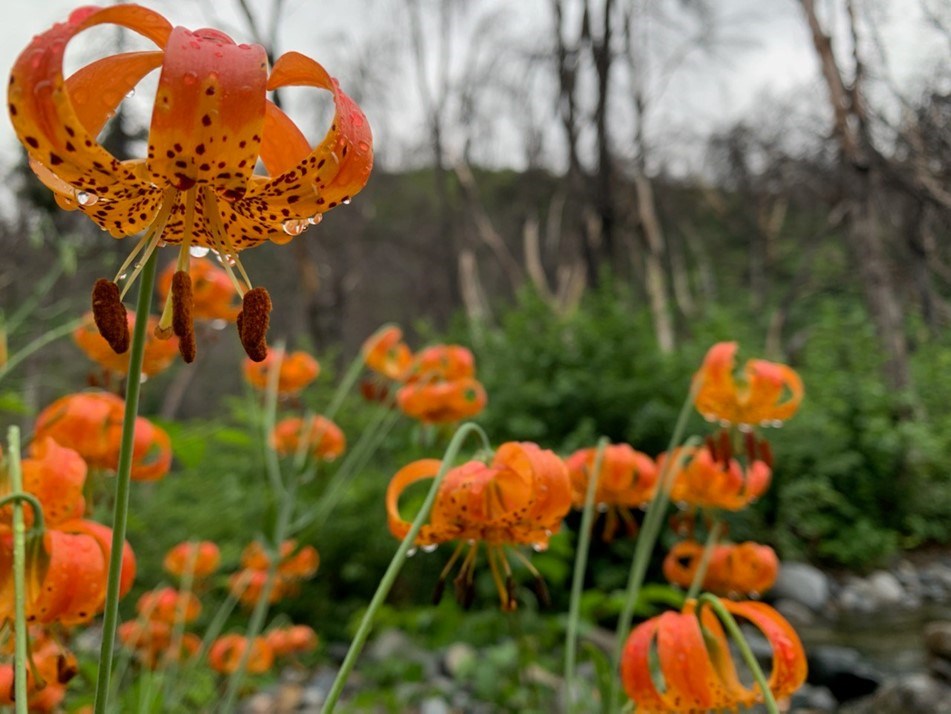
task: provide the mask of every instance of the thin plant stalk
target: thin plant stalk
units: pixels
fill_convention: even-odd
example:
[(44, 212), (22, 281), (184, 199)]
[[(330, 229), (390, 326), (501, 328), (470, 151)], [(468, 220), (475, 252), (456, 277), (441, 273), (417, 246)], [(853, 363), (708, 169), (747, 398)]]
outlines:
[(21, 363), (33, 354), (54, 341), (72, 333), (83, 322), (83, 318), (76, 318), (52, 330), (47, 331), (12, 355), (0, 369), (0, 382)]
[[(13, 502), (14, 560), (15, 622), (15, 660), (14, 683), (16, 714), (27, 714), (28, 710), (27, 682), (28, 634), (26, 616), (25, 552), (26, 528), (21, 498), (17, 497)], [(18, 426), (11, 426), (8, 431), (9, 471), (13, 495), (21, 496), (23, 492), (22, 473), (20, 458), (20, 434)], [(33, 504), (34, 515), (42, 512)]]
[(136, 312), (137, 316), (132, 336), (118, 467), (116, 477), (112, 539), (100, 654), (94, 705), (94, 714), (103, 714), (107, 712), (116, 631), (118, 623), (118, 610), (120, 575), (128, 516), (132, 459), (133, 455), (135, 422), (137, 415), (141, 381), (141, 373), (148, 320), (143, 318), (148, 315), (155, 281), (156, 254), (153, 250), (141, 272)]
[(438, 491), (446, 474), (452, 466), (466, 438), (474, 433), (480, 437), (486, 449), (490, 449), (490, 443), (482, 428), (473, 423), (465, 423), (455, 433), (446, 450), (439, 470), (416, 517), (390, 563), (363, 617), (345, 658), (323, 705), (321, 714), (332, 714), (349, 676), (352, 671), (370, 633), (376, 613), (382, 605), (405, 562), (419, 531), (428, 518)]
[(280, 558), (280, 547), (287, 534), (296, 503), (297, 486), (300, 480), (294, 473), (285, 485), (280, 468), (280, 463), (275, 450), (270, 447), (269, 438), (276, 424), (278, 385), (283, 349), (283, 343), (275, 347), (279, 356), (269, 371), (265, 399), (265, 406), (262, 425), (266, 454), (266, 468), (272, 489), (279, 498), (279, 510), (272, 534), (273, 551), (270, 555), (267, 576), (263, 584), (244, 635), (247, 643), (235, 670), (229, 677), (222, 710), (227, 713), (234, 709), (240, 687), (244, 678), (253, 649), (253, 641), (263, 629), (269, 608), (270, 596), (276, 581)]
[(700, 609), (705, 605), (711, 608), (725, 627), (730, 636), (740, 651), (741, 655), (754, 677), (761, 691), (768, 714), (779, 714), (779, 709), (764, 673), (732, 614), (722, 603), (719, 598), (708, 593), (703, 593), (698, 600), (697, 617), (700, 618)]
[(698, 595), (702, 587), (703, 582), (706, 576), (713, 553), (719, 541), (723, 528), (724, 522), (720, 519), (716, 519), (713, 524), (710, 530), (699, 562), (693, 578), (686, 595), (687, 600), (695, 599)]
[[(651, 555), (663, 522), (673, 481), (685, 456), (683, 451), (676, 459), (674, 451), (683, 438), (688, 418), (691, 412), (696, 391), (700, 385), (695, 379), (679, 413), (667, 450), (667, 455), (658, 482), (658, 488), (648, 507), (636, 545), (628, 580), (623, 607), (618, 620), (612, 657), (612, 671), (616, 674), (619, 670), (621, 654), (626, 635), (630, 630), (635, 605), (641, 589)], [(607, 708), (608, 712), (616, 712), (619, 692), (619, 677), (611, 677), (611, 683)], [(695, 445), (698, 441), (692, 438), (684, 446)]]
[(592, 471), (588, 474), (588, 481), (579, 532), (579, 539), (574, 568), (566, 635), (564, 676), (567, 710), (573, 711), (575, 707), (575, 670), (581, 599), (594, 521), (594, 502), (602, 468), (604, 453), (609, 441), (606, 437), (602, 437), (598, 442)]

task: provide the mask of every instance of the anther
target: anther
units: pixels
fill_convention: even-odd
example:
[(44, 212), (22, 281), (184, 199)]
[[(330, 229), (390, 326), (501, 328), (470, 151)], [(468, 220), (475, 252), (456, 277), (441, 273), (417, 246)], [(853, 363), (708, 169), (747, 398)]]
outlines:
[(118, 285), (114, 282), (102, 278), (96, 281), (92, 293), (92, 309), (95, 323), (101, 336), (105, 339), (116, 354), (123, 354), (129, 349), (130, 341), (126, 309), (122, 303)]
[(78, 668), (74, 658), (68, 658), (64, 655), (60, 654), (57, 659), (57, 682), (61, 684), (66, 684), (78, 674)]
[(543, 578), (539, 575), (535, 575), (533, 583), (533, 589), (541, 606), (547, 608), (551, 606), (551, 598), (546, 584)]
[(188, 273), (184, 271), (176, 271), (173, 276), (171, 287), (172, 303), (172, 330), (179, 339), (179, 350), (185, 363), (192, 363), (196, 356), (196, 347), (193, 323), (193, 299), (191, 285), (191, 279)]
[(252, 361), (259, 362), (263, 361), (267, 355), (267, 346), (266, 337), (269, 326), (269, 315), (272, 308), (271, 300), (266, 289), (261, 286), (250, 290), (244, 295), (242, 309), (237, 318), (237, 324), (240, 340), (248, 356)]
[(432, 604), (437, 605), (440, 603), (444, 593), (447, 577), (440, 577), (435, 586), (432, 596)]
[(505, 583), (506, 601), (503, 605), (503, 611), (510, 612), (514, 612), (517, 608), (517, 602), (515, 594), (515, 583), (512, 575), (507, 575)]

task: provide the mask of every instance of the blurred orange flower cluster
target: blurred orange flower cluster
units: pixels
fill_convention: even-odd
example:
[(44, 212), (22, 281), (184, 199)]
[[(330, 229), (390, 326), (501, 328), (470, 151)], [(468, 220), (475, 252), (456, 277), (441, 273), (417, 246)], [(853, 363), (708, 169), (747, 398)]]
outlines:
[[(714, 548), (701, 586), (704, 590), (715, 594), (735, 596), (739, 594), (758, 595), (772, 587), (778, 574), (779, 560), (774, 550), (768, 546), (749, 541), (739, 544), (717, 544)], [(664, 575), (671, 583), (687, 588), (692, 582), (698, 569), (704, 548), (703, 544), (693, 540), (686, 540), (675, 544), (668, 553), (663, 564)]]
[(346, 446), (346, 438), (342, 430), (332, 421), (320, 415), (313, 415), (306, 424), (302, 418), (291, 417), (282, 420), (276, 424), (270, 439), (271, 446), (281, 456), (293, 455), (300, 449), (304, 449), (318, 460), (333, 461), (345, 452)]
[(483, 386), (475, 377), (475, 360), (470, 350), (459, 345), (433, 345), (413, 354), (402, 338), (402, 331), (396, 326), (385, 326), (372, 335), (363, 345), (364, 362), (378, 377), (364, 386), (364, 395), (386, 399), (390, 391), (390, 382), (396, 386), (396, 405), (408, 416), (427, 424), (450, 424), (476, 415), (484, 409), (487, 399)]
[[(45, 627), (33, 626), (29, 633), (31, 665), (27, 671), (27, 705), (30, 712), (41, 713), (59, 711), (59, 706), (66, 695), (66, 684), (78, 673), (78, 665), (75, 656), (58, 642)], [(11, 707), (15, 706), (14, 667), (13, 663), (15, 639), (12, 635), (0, 648), (0, 707)]]
[[(124, 376), (128, 374), (130, 352), (117, 354), (99, 332), (95, 324), (92, 311), (85, 315), (81, 324), (73, 333), (73, 338), (76, 344), (90, 360), (101, 366), (106, 372)], [(165, 340), (155, 337), (153, 333), (159, 322), (159, 317), (149, 315), (147, 335), (144, 351), (142, 367), (142, 374), (148, 377), (154, 376), (165, 370), (174, 360), (178, 352), (178, 338)], [(134, 329), (136, 314), (130, 311), (127, 315), (128, 328), (130, 332)]]
[[(440, 580), (442, 585), (452, 566), (468, 545), (468, 551), (455, 582), (457, 599), (465, 605), (470, 604), (474, 593), (474, 571), (479, 545), (484, 543), (490, 568), (504, 610), (515, 610), (514, 581), (504, 546), (531, 545), (537, 550), (546, 550), (551, 535), (558, 531), (571, 503), (571, 487), (567, 469), (563, 461), (552, 452), (528, 442), (508, 442), (499, 447), (489, 463), (470, 461), (447, 472), (440, 487), (427, 524), (420, 529), (415, 542), (426, 550), (451, 540), (461, 541)], [(411, 484), (436, 477), (442, 463), (434, 458), (411, 462), (393, 476), (387, 489), (386, 500), (389, 527), (394, 536), (402, 540), (412, 526), (399, 512), (399, 497)], [(518, 550), (513, 550), (536, 577), (536, 583), (541, 586), (540, 577)]]
[[(268, 601), (272, 603), (295, 594), (300, 581), (313, 577), (319, 566), (319, 554), (313, 546), (299, 546), (296, 540), (285, 540), (280, 546), (280, 556), (276, 571), (276, 579), (272, 586)], [(233, 594), (246, 606), (253, 606), (261, 599), (271, 565), (271, 557), (261, 542), (254, 541), (245, 548), (241, 557), (242, 569), (230, 576), (229, 585)]]
[(302, 351), (287, 353), (281, 350), (271, 349), (265, 359), (258, 361), (246, 359), (243, 365), (243, 370), (246, 381), (255, 388), (262, 391), (267, 389), (271, 371), (280, 363), (277, 379), (277, 394), (282, 397), (291, 397), (298, 394), (318, 376), (320, 369), (318, 361), (307, 353)]

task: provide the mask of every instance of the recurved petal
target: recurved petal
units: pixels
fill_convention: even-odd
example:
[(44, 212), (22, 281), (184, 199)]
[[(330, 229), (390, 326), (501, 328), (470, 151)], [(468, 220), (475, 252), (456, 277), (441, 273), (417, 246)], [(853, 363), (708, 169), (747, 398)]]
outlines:
[(151, 121), (148, 169), (155, 183), (169, 182), (179, 190), (187, 190), (200, 181), (209, 183), (221, 194), (232, 198), (244, 195), (259, 154), (265, 111), (265, 87), (267, 80), (267, 62), (265, 50), (259, 45), (237, 45), (224, 33), (205, 29), (194, 32), (177, 26), (169, 37)]
[[(148, 9), (132, 5), (107, 8), (83, 8), (73, 13), (67, 22), (58, 24), (36, 37), (17, 59), (11, 72), (8, 94), (8, 109), (16, 132), (32, 160), (45, 166), (61, 180), (74, 189), (108, 199), (124, 199), (150, 189), (147, 183), (142, 183), (132, 169), (117, 160), (96, 141), (95, 133), (87, 129), (81, 112), (77, 112), (76, 105), (85, 105), (92, 97), (82, 95), (86, 84), (81, 74), (73, 93), (63, 77), (63, 58), (67, 43), (82, 30), (104, 23), (115, 23), (136, 31), (162, 46), (170, 28), (164, 18)], [(110, 102), (117, 90), (111, 87), (101, 100)], [(125, 94), (119, 92), (116, 105)], [(94, 76), (100, 70), (91, 70)]]
[[(411, 523), (402, 518), (399, 511), (399, 499), (405, 489), (418, 481), (435, 478), (441, 466), (441, 461), (434, 459), (423, 459), (412, 462), (400, 469), (392, 478), (387, 488), (386, 497), (386, 507), (389, 527), (391, 532), (395, 537), (400, 539), (404, 538), (411, 528)], [(432, 527), (424, 525), (417, 536), (416, 543), (422, 545), (442, 542), (447, 539), (441, 537)]]
[[(276, 62), (268, 82), (268, 90), (291, 85), (323, 88), (332, 92), (335, 106), (335, 113), (330, 129), (319, 146), (308, 154), (299, 155), (295, 164), (281, 174), (261, 183), (255, 183), (246, 200), (235, 202), (235, 209), (246, 216), (266, 223), (272, 213), (300, 221), (325, 212), (351, 198), (362, 189), (368, 178), (373, 160), (371, 132), (363, 112), (339, 87), (337, 83), (320, 64), (295, 51), (281, 56)], [(284, 121), (272, 111), (273, 131), (294, 136), (294, 152), (302, 150), (303, 146)], [(277, 167), (290, 163), (290, 154), (279, 157), (271, 151), (266, 159)]]

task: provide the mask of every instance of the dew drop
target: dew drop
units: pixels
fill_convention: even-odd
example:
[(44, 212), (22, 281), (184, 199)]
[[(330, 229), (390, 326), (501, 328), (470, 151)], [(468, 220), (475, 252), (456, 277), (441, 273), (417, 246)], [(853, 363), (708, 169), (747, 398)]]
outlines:
[(136, 92), (135, 88), (133, 87), (126, 93), (125, 97), (127, 98), (131, 98), (135, 96)]
[(77, 203), (82, 206), (91, 206), (96, 204), (100, 198), (94, 194), (82, 190), (76, 191), (75, 196)]
[(428, 544), (422, 546), (422, 551), (426, 553), (432, 553), (438, 548), (438, 544)]
[(318, 213), (306, 219), (310, 225), (315, 225), (319, 224), (322, 220), (324, 214)]
[(168, 245), (166, 241), (162, 240), (160, 240), (157, 244), (158, 249), (159, 248), (163, 248), (167, 246)]
[(305, 229), (310, 225), (308, 220), (288, 219), (281, 225), (285, 233), (291, 236), (297, 236), (304, 232)]
[(781, 420), (773, 420), (770, 424), (771, 427), (776, 428), (780, 428), (782, 427), (784, 422)]
[(357, 147), (358, 153), (363, 154), (367, 153), (369, 151), (370, 147), (369, 143), (365, 141), (358, 141)]
[(350, 199), (349, 197), (341, 201), (342, 205), (350, 205), (352, 201), (352, 199)]
[(128, 274), (127, 272), (123, 272), (118, 276), (118, 280), (124, 280), (127, 278)]
[(185, 72), (182, 78), (183, 82), (187, 85), (194, 85), (198, 80), (198, 75), (194, 72)]
[(210, 249), (207, 247), (195, 245), (189, 248), (189, 252), (191, 256), (198, 258), (204, 257), (208, 254)]
[(548, 547), (547, 543), (537, 542), (532, 544), (532, 549), (536, 552), (544, 552)]
[(604, 513), (608, 511), (609, 507), (607, 503), (597, 503), (596, 508), (599, 513)]
[(411, 547), (406, 553), (406, 557), (409, 558), (413, 557), (417, 552), (417, 548), (415, 547)]
[(228, 323), (225, 319), (215, 319), (210, 322), (211, 329), (218, 331), (224, 330), (227, 327)]

